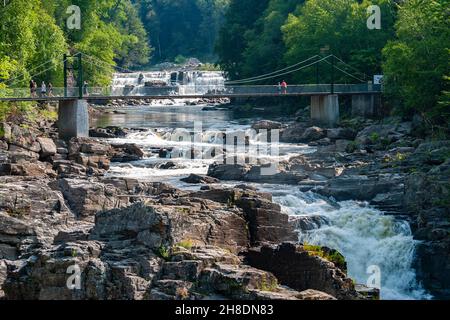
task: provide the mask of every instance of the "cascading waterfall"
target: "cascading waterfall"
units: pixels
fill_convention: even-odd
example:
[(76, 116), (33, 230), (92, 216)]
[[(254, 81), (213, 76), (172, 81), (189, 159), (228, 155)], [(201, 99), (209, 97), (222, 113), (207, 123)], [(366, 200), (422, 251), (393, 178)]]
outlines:
[[(223, 90), (225, 85), (225, 78), (223, 72), (217, 71), (155, 71), (151, 72), (121, 73), (115, 73), (112, 82), (112, 91), (116, 93), (129, 89), (128, 94), (137, 95), (143, 95), (149, 92), (149, 88), (167, 87), (174, 87), (179, 95), (202, 94), (218, 90)], [(153, 85), (147, 88), (145, 83), (150, 83)]]
[(284, 211), (292, 216), (309, 218), (319, 216), (319, 221), (325, 221), (312, 230), (299, 230), (299, 241), (305, 243), (321, 245), (336, 249), (342, 253), (347, 259), (349, 276), (355, 279), (357, 283), (366, 284), (369, 277), (368, 268), (372, 266), (378, 267), (381, 272), (381, 293), (382, 299), (426, 299), (430, 298), (416, 281), (416, 275), (412, 266), (415, 248), (418, 243), (413, 238), (409, 224), (392, 216), (385, 215), (380, 211), (364, 203), (353, 201), (342, 202), (333, 204), (310, 192), (304, 193), (299, 191), (294, 193), (290, 190), (285, 190), (286, 194), (278, 193), (273, 200), (282, 205)]

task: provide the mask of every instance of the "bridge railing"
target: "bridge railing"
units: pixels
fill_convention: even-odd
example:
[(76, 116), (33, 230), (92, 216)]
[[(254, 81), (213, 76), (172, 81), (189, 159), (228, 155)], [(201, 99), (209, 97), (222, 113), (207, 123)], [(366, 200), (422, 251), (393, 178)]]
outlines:
[[(192, 97), (195, 96), (201, 97), (216, 96), (238, 96), (242, 95), (246, 96), (283, 95), (303, 95), (326, 94), (331, 93), (332, 87), (330, 84), (321, 84), (317, 85), (293, 85), (289, 86), (285, 89), (277, 85), (243, 86), (211, 85), (202, 85), (172, 86), (148, 87), (144, 86), (106, 87), (88, 87), (83, 90), (83, 95), (87, 97), (128, 97), (126, 96), (171, 97), (176, 98), (186, 96)], [(334, 93), (339, 94), (377, 93), (381, 92), (381, 85), (364, 84), (334, 84)], [(29, 88), (9, 88), (0, 90), (0, 99), (5, 98), (14, 98), (18, 99), (31, 97), (31, 93)], [(77, 87), (65, 88), (53, 88), (50, 93), (47, 87), (46, 97), (62, 97), (75, 98), (79, 97), (79, 91)], [(42, 97), (41, 90), (38, 87), (34, 97)]]

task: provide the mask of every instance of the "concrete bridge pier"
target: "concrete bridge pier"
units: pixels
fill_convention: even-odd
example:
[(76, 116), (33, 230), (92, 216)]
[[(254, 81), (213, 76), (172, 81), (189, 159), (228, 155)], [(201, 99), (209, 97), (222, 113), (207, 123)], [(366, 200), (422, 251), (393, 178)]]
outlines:
[(74, 137), (89, 137), (89, 122), (88, 105), (86, 100), (78, 99), (72, 100), (62, 100), (59, 102), (58, 117), (58, 121), (59, 135), (61, 139), (68, 140)]
[(330, 95), (326, 95), (314, 96), (311, 97), (311, 118), (313, 122), (318, 125), (326, 125), (332, 127), (338, 123), (340, 115), (339, 108), (339, 99), (337, 94)]
[(352, 116), (375, 117), (379, 115), (381, 107), (381, 94), (368, 94), (366, 95), (352, 95)]

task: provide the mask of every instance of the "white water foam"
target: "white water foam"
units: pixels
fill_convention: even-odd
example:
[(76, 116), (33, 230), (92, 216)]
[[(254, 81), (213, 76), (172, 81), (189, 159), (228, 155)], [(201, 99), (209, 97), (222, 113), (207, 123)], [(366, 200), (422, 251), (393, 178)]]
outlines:
[(387, 216), (380, 211), (364, 203), (353, 201), (348, 201), (339, 203), (340, 208), (337, 208), (321, 198), (316, 196), (312, 193), (303, 193), (299, 191), (295, 193), (274, 196), (274, 201), (279, 203), (285, 212), (294, 216), (307, 216), (320, 215), (328, 222), (317, 229), (298, 233), (300, 242), (326, 246), (340, 251), (345, 257), (348, 264), (348, 273), (357, 283), (366, 284), (370, 275), (366, 273), (368, 267), (374, 265), (379, 267), (381, 271), (381, 297), (388, 300), (431, 299), (416, 281), (416, 275), (412, 266), (415, 248), (418, 243), (413, 238), (409, 224), (405, 221), (396, 220), (393, 216)]

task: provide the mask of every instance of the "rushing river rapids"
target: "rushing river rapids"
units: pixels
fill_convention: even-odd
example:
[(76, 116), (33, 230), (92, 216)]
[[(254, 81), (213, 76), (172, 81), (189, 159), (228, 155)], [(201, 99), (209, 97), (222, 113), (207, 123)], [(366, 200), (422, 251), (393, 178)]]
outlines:
[[(381, 294), (383, 299), (425, 299), (430, 298), (416, 281), (416, 276), (412, 264), (417, 243), (413, 238), (410, 228), (407, 222), (396, 219), (364, 203), (354, 201), (338, 202), (324, 198), (311, 192), (301, 192), (297, 186), (258, 184), (251, 184), (259, 189), (273, 193), (275, 201), (294, 219), (300, 219), (299, 230), (299, 241), (327, 246), (339, 250), (346, 257), (349, 274), (357, 283), (366, 284), (373, 270), (380, 270)], [(105, 115), (96, 121), (95, 126), (118, 125), (131, 128), (141, 128), (139, 132), (134, 132), (121, 139), (111, 139), (115, 143), (135, 143), (144, 149), (155, 154), (157, 150), (166, 149), (171, 150), (164, 158), (156, 155), (137, 162), (116, 164), (110, 170), (110, 175), (168, 182), (180, 188), (195, 189), (199, 187), (181, 182), (180, 179), (192, 173), (206, 174), (209, 166), (215, 159), (192, 159), (184, 157), (191, 147), (191, 143), (175, 141), (171, 138), (177, 130), (193, 131), (195, 121), (203, 123), (203, 132), (196, 146), (205, 152), (212, 146), (224, 144), (221, 133), (225, 131), (250, 130), (250, 123), (257, 119), (234, 119), (228, 111), (216, 111), (204, 112), (200, 106), (165, 107), (132, 107), (123, 109), (123, 114)], [(286, 160), (295, 155), (314, 152), (313, 148), (299, 144), (280, 144), (277, 145), (278, 155), (267, 155), (257, 158), (261, 162)], [(255, 135), (250, 142), (264, 146), (265, 142)], [(220, 184), (226, 186), (243, 183), (237, 181)], [(173, 162), (169, 168), (164, 166), (168, 161)]]

